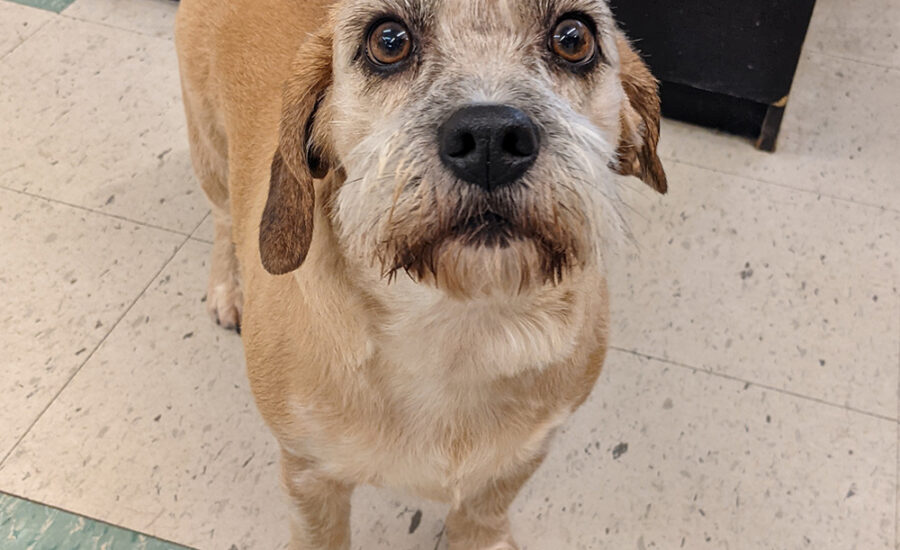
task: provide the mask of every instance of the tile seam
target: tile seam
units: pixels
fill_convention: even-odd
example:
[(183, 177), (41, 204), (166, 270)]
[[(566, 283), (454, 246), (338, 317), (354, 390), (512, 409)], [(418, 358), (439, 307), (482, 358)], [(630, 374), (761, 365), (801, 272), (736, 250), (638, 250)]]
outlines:
[[(0, 189), (32, 198), (75, 209), (130, 223), (144, 227), (169, 233), (185, 237), (190, 237), (191, 233), (186, 232), (134, 219), (123, 215), (106, 212), (89, 207), (69, 202), (22, 190), (0, 185)], [(200, 223), (206, 219), (204, 215)]]
[(663, 160), (696, 168), (723, 175), (739, 178), (745, 180), (786, 189), (812, 195), (862, 207), (886, 211), (894, 213), (900, 213), (900, 206), (896, 207), (874, 204), (850, 199), (814, 190), (801, 188), (770, 180), (760, 178), (755, 176), (736, 173), (721, 169), (700, 164), (696, 162), (682, 159), (672, 156), (662, 156)]
[(62, 385), (31, 422), (6, 453), (0, 460), (0, 473), (15, 451), (59, 397), (65, 391), (72, 381), (83, 369), (107, 340), (154, 282), (190, 240), (190, 237), (185, 237), (182, 241), (166, 259), (162, 266), (152, 275), (137, 295), (123, 311), (109, 329), (80, 364), (75, 368)]
[(52, 509), (63, 513), (68, 514), (94, 522), (110, 526), (157, 540), (164, 543), (186, 548), (191, 548), (181, 543), (167, 539), (158, 535), (154, 535), (129, 527), (71, 510), (61, 506), (39, 501), (29, 497), (0, 489), (0, 495), (3, 495), (39, 506)]
[(896, 424), (900, 424), (897, 418), (836, 403), (820, 398), (781, 388), (760, 383), (724, 373), (716, 372), (677, 361), (631, 349), (614, 346), (609, 346), (610, 349), (673, 366), (683, 369), (741, 383), (792, 397), (797, 398), (853, 413)]
[[(4, 63), (9, 56), (10, 56), (24, 44), (41, 31), (42, 29), (53, 21), (53, 17), (51, 17), (46, 20), (38, 25), (31, 34), (30, 33), (27, 37), (17, 44), (10, 50), (4, 54), (0, 56), (0, 64)], [(59, 14), (52, 14), (57, 16)]]

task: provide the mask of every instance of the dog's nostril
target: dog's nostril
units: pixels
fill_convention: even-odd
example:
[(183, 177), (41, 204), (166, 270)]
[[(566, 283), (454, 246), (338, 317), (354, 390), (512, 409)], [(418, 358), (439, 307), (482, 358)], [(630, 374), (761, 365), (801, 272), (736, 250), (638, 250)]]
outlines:
[(468, 132), (461, 132), (447, 145), (446, 152), (448, 156), (455, 158), (463, 158), (476, 151), (477, 145), (474, 135)]
[(502, 145), (503, 151), (517, 157), (530, 157), (535, 154), (535, 140), (533, 132), (526, 128), (517, 127), (511, 129), (504, 137)]

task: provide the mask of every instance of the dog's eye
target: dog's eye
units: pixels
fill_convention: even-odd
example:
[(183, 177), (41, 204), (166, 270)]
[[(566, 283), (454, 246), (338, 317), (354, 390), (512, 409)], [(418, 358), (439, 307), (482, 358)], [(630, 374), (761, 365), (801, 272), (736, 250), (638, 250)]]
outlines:
[(412, 50), (412, 42), (408, 28), (398, 21), (385, 21), (373, 27), (368, 36), (367, 43), (368, 58), (375, 64), (381, 66), (394, 65), (403, 61), (408, 58)]
[(551, 36), (551, 48), (553, 52), (567, 62), (576, 65), (584, 65), (593, 60), (597, 52), (597, 46), (595, 37), (589, 26), (579, 19), (567, 18), (558, 23)]

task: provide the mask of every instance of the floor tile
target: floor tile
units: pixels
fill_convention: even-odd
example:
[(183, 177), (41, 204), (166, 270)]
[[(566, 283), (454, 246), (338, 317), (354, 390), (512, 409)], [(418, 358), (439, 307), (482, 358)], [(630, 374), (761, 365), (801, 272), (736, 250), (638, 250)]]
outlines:
[[(257, 413), (246, 380), (239, 337), (217, 327), (210, 321), (201, 302), (205, 288), (208, 245), (191, 241), (184, 247), (0, 470), (1, 489), (200, 549), (236, 549), (282, 548), (287, 540), (288, 515), (279, 482), (276, 445)], [(441, 507), (371, 490), (362, 490), (355, 497), (354, 527), (359, 549), (410, 550), (433, 547), (443, 525)], [(423, 510), (419, 529), (408, 533), (415, 510)]]
[(705, 549), (728, 550), (852, 548), (886, 550), (893, 547), (895, 423), (676, 367), (614, 351), (593, 397), (563, 429), (546, 463), (516, 501), (513, 519), (523, 550), (564, 549)]
[(825, 53), (883, 65), (900, 67), (900, 4), (894, 0), (870, 0), (855, 2), (849, 2), (845, 0), (817, 0), (814, 15), (806, 43), (808, 49)]
[(4, 299), (0, 315), (0, 372), (0, 394), (4, 403), (0, 408), (0, 461), (71, 375), (78, 368), (176, 249), (183, 237), (0, 189), (0, 235), (15, 237), (0, 240), (0, 292)]
[(286, 515), (281, 509), (274, 443), (255, 409), (243, 369), (242, 350), (238, 336), (218, 328), (209, 320), (202, 302), (209, 245), (190, 241), (178, 254), (37, 425), (0, 470), (0, 487), (8, 491), (191, 546), (206, 548), (261, 548), (271, 533), (281, 531)]
[(897, 413), (898, 358), (900, 263), (900, 213), (859, 205), (669, 162), (670, 194), (659, 199), (642, 190), (625, 198), (635, 209), (630, 218), (636, 244), (611, 260), (612, 345), (894, 418)]
[(75, 548), (79, 550), (101, 550), (115, 548), (134, 550), (188, 550), (179, 546), (53, 508), (0, 493), (0, 542), (5, 550), (37, 550), (54, 548), (65, 549)]
[(59, 13), (60, 12), (73, 2), (73, 0), (8, 0), (20, 4), (53, 12)]
[(351, 543), (353, 550), (435, 550), (446, 547), (443, 536), (445, 518), (449, 509), (445, 506), (380, 489), (364, 486), (355, 491), (353, 499), (351, 525), (352, 530)]
[(896, 99), (900, 84), (900, 70), (873, 66), (810, 52), (801, 60), (783, 125), (777, 153), (772, 154), (755, 150), (749, 140), (717, 133), (685, 124), (665, 121), (659, 152), (666, 157), (739, 175), (746, 176), (855, 201), (900, 210), (900, 155), (896, 155), (896, 145), (900, 140), (900, 102)]
[(0, 186), (17, 189), (182, 232), (190, 232), (209, 210), (192, 175), (173, 42), (95, 24), (57, 17), (5, 58), (0, 68), (0, 118), (4, 123), (0, 128)]
[(52, 15), (40, 10), (0, 0), (0, 60), (34, 33), (44, 24), (51, 19)]
[(154, 36), (168, 38), (172, 38), (176, 11), (179, 4), (172, 0), (77, 0), (65, 10), (64, 15), (78, 19), (101, 23), (128, 30)]

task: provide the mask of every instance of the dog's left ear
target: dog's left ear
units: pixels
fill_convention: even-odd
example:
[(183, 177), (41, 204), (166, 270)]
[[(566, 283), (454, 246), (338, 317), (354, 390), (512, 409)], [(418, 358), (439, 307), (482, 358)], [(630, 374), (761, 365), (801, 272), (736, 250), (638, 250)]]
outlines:
[(617, 41), (621, 65), (621, 82), (627, 98), (621, 116), (621, 128), (617, 154), (619, 159), (615, 169), (621, 174), (637, 176), (655, 190), (661, 193), (667, 193), (667, 178), (657, 153), (657, 146), (659, 138), (661, 109), (658, 88), (658, 82), (622, 33), (618, 33)]
[(298, 53), (291, 70), (291, 75), (284, 88), (279, 144), (272, 163), (269, 193), (260, 225), (259, 242), (261, 260), (265, 269), (276, 276), (297, 270), (307, 257), (312, 240), (315, 211), (315, 196), (314, 179), (324, 178), (330, 170), (330, 145), (326, 135), (327, 125), (317, 121), (325, 95), (332, 82), (332, 41), (330, 35), (323, 34), (310, 37)]

